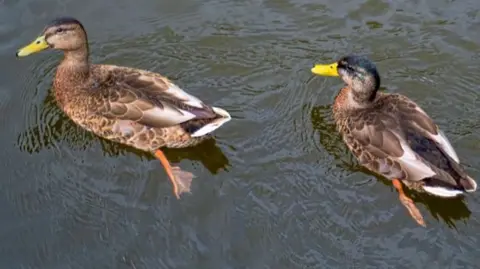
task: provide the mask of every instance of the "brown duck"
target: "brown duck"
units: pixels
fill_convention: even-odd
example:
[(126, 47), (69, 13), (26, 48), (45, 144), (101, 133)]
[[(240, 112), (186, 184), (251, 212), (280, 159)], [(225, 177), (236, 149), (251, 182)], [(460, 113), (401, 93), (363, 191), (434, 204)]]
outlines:
[(422, 191), (441, 197), (453, 197), (477, 190), (477, 184), (464, 170), (461, 166), (457, 154), (445, 135), (428, 115), (414, 102), (401, 94), (390, 94), (379, 92), (380, 77), (376, 67), (368, 58), (352, 55), (344, 57), (335, 63), (327, 65), (316, 65), (312, 69), (312, 73), (323, 76), (340, 76), (346, 84), (340, 91), (334, 100), (333, 111), (334, 121), (346, 144), (357, 159), (359, 163), (371, 171), (392, 180), (394, 186), (399, 193), (399, 198), (412, 216), (420, 225), (425, 226), (424, 219), (411, 199), (406, 196), (402, 188), (402, 182), (408, 187), (418, 191)]
[(57, 69), (53, 84), (57, 103), (66, 114), (77, 124), (101, 137), (152, 153), (161, 162), (173, 184), (175, 194), (178, 199), (182, 192), (189, 192), (193, 175), (176, 167), (172, 167), (160, 148), (164, 147), (179, 148), (193, 146), (208, 137), (210, 133), (232, 119), (226, 110), (207, 105), (197, 98), (185, 92), (166, 78), (158, 74), (138, 69), (111, 65), (98, 65), (89, 63), (89, 48), (86, 31), (80, 22), (73, 18), (65, 17), (56, 19), (46, 26), (41, 35), (30, 44), (16, 52), (17, 57), (23, 57), (49, 48), (63, 51), (64, 57)]

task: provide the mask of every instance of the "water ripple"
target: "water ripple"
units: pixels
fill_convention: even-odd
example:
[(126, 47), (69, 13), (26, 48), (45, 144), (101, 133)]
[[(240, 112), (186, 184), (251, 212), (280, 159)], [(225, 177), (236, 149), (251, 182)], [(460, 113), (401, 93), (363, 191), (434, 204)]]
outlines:
[[(479, 27), (477, 1), (415, 1), (349, 0), (345, 1), (283, 0), (238, 1), (226, 0), (190, 1), (105, 1), (101, 2), (8, 0), (2, 4), (0, 34), (4, 41), (0, 47), (0, 57), (5, 66), (0, 88), (0, 110), (6, 115), (0, 120), (3, 161), (0, 166), (4, 175), (0, 181), (0, 214), (4, 220), (0, 233), (6, 244), (0, 245), (1, 268), (276, 268), (420, 268), (426, 264), (436, 267), (473, 268), (476, 260), (473, 254), (477, 243), (479, 200), (475, 195), (447, 201), (410, 193), (427, 220), (428, 228), (417, 227), (398, 200), (398, 195), (389, 182), (368, 173), (357, 164), (343, 143), (332, 122), (331, 104), (342, 83), (339, 79), (312, 77), (309, 70), (315, 62), (331, 62), (348, 53), (366, 54), (376, 62), (382, 76), (382, 90), (406, 94), (420, 104), (448, 135), (469, 172), (478, 179), (479, 170), (478, 93), (478, 35), (472, 34)], [(196, 174), (191, 193), (178, 200), (172, 196), (170, 184), (161, 165), (149, 155), (102, 140), (76, 127), (57, 107), (50, 90), (54, 68), (61, 57), (56, 53), (45, 53), (18, 60), (13, 55), (16, 48), (31, 40), (48, 20), (60, 14), (72, 15), (82, 20), (89, 33), (93, 62), (131, 66), (161, 73), (206, 102), (230, 110), (233, 120), (216, 132), (215, 138), (191, 149), (165, 151), (170, 161)]]

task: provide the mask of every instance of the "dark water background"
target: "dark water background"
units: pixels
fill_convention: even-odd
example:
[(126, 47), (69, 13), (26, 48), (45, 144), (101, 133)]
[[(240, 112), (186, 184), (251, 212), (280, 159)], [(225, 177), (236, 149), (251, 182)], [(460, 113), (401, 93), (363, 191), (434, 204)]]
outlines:
[[(338, 79), (312, 78), (309, 70), (315, 62), (330, 62), (347, 53), (366, 54), (376, 62), (382, 76), (384, 90), (406, 94), (419, 103), (445, 131), (471, 175), (480, 181), (480, 102), (480, 2), (476, 0), (414, 0), (410, 1), (376, 0), (176, 0), (107, 0), (103, 1), (1, 0), (0, 5), (0, 146), (1, 150), (0, 203), (0, 268), (10, 269), (23, 268), (273, 268), (478, 268), (480, 239), (479, 194), (473, 194), (462, 200), (444, 201), (412, 193), (427, 222), (427, 229), (417, 226), (407, 214), (390, 183), (365, 173), (350, 156), (332, 125), (330, 106), (341, 83)], [(52, 77), (61, 54), (48, 52), (18, 60), (14, 56), (16, 49), (35, 38), (47, 22), (59, 15), (71, 15), (82, 21), (89, 34), (93, 61), (148, 69), (164, 74), (191, 93), (210, 103), (229, 110), (234, 119), (215, 133), (217, 138), (192, 149), (166, 151), (171, 161), (196, 174), (191, 193), (175, 200), (171, 186), (159, 162), (149, 156), (97, 138), (76, 127), (56, 106), (50, 91)]]

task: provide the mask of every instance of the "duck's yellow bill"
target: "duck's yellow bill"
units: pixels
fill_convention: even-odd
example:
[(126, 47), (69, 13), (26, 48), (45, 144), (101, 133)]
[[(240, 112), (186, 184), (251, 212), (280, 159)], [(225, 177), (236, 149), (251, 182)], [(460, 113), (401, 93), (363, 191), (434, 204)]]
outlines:
[(17, 51), (16, 56), (18, 57), (22, 57), (39, 52), (48, 48), (49, 48), (49, 46), (45, 39), (45, 36), (40, 36), (28, 45), (24, 47)]
[(333, 63), (333, 64), (324, 65), (318, 64), (314, 66), (311, 70), (312, 73), (316, 75), (323, 76), (339, 76), (337, 69), (337, 63)]

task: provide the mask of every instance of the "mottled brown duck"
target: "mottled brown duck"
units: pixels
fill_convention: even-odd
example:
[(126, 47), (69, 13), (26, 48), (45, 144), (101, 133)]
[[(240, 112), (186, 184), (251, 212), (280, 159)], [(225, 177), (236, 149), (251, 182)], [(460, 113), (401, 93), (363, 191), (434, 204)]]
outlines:
[(411, 215), (420, 225), (425, 226), (424, 220), (418, 209), (410, 198), (405, 195), (402, 184), (417, 191), (424, 192), (441, 197), (455, 197), (466, 193), (473, 192), (477, 189), (477, 184), (465, 171), (460, 164), (457, 154), (445, 135), (423, 109), (404, 95), (379, 92), (380, 77), (375, 64), (367, 58), (362, 56), (351, 55), (342, 58), (336, 63), (325, 65), (316, 65), (311, 69), (312, 73), (322, 76), (339, 76), (345, 82), (345, 86), (338, 92), (333, 105), (333, 117), (338, 130), (347, 146), (362, 166), (375, 173), (390, 179), (399, 193), (399, 198)]
[(231, 119), (228, 112), (220, 108), (207, 105), (197, 98), (185, 92), (165, 77), (152, 72), (126, 67), (111, 65), (91, 64), (89, 60), (89, 48), (86, 31), (80, 22), (74, 18), (65, 17), (54, 20), (44, 28), (42, 34), (31, 43), (16, 52), (17, 57), (22, 57), (48, 49), (62, 50), (65, 56), (57, 68), (53, 84), (53, 88), (58, 105), (69, 117), (74, 122), (83, 128), (101, 137), (151, 153), (162, 163), (171, 182), (177, 199), (182, 192), (189, 192), (193, 175), (176, 167), (171, 166), (161, 149), (162, 147), (181, 148), (195, 145), (210, 136), (211, 132), (215, 130)]

